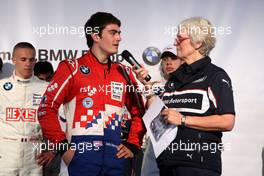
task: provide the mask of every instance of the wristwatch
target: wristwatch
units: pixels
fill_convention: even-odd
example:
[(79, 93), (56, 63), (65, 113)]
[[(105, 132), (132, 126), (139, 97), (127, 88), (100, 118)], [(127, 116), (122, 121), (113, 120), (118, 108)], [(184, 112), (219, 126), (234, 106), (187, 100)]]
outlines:
[(186, 116), (182, 114), (181, 121), (181, 125), (182, 127), (186, 127)]

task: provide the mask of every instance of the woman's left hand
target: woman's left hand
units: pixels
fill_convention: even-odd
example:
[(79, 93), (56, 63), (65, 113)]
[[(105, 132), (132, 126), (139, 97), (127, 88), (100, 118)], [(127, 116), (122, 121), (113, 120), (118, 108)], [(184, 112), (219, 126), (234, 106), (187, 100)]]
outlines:
[(161, 114), (164, 116), (164, 121), (169, 124), (177, 125), (181, 125), (181, 122), (182, 114), (177, 111), (173, 108), (166, 108), (168, 109), (164, 109)]

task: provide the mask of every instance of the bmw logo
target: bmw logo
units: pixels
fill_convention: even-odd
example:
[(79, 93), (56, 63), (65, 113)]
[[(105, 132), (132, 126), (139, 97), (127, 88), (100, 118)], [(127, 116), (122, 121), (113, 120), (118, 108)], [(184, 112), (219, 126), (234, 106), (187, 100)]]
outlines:
[(159, 49), (155, 47), (149, 47), (145, 49), (143, 53), (143, 59), (146, 64), (151, 65), (155, 65), (159, 63), (160, 61), (160, 55), (161, 53)]
[(80, 71), (84, 74), (89, 74), (90, 73), (90, 69), (86, 66), (82, 65), (81, 67), (80, 65)]
[(11, 90), (13, 86), (11, 82), (6, 82), (3, 86), (3, 88), (7, 91)]
[(91, 108), (93, 106), (93, 102), (92, 98), (88, 98), (90, 97), (86, 98), (82, 101), (83, 106), (86, 108)]

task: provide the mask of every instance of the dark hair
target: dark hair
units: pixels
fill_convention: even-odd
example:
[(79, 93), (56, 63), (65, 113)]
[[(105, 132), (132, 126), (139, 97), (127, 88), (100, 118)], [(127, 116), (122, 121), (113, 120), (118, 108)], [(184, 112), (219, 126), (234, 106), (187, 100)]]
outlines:
[(16, 44), (13, 49), (13, 53), (12, 54), (14, 55), (15, 50), (21, 48), (28, 48), (33, 50), (34, 52), (34, 56), (36, 52), (36, 51), (34, 46), (30, 43), (26, 42), (20, 42)]
[(102, 31), (107, 25), (112, 24), (117, 24), (120, 28), (121, 24), (121, 23), (119, 19), (114, 16), (110, 13), (102, 12), (98, 12), (94, 14), (89, 18), (84, 27), (85, 35), (85, 36), (87, 40), (87, 44), (89, 48), (91, 48), (93, 44), (93, 40), (91, 36), (91, 33), (98, 33), (101, 38), (101, 33)]
[(50, 62), (46, 61), (39, 61), (35, 64), (34, 69), (34, 75), (37, 76), (40, 74), (48, 74), (49, 72), (50, 76), (50, 80), (53, 74), (54, 74), (54, 70), (52, 64)]
[(1, 56), (0, 59), (0, 73), (2, 71), (3, 63)]

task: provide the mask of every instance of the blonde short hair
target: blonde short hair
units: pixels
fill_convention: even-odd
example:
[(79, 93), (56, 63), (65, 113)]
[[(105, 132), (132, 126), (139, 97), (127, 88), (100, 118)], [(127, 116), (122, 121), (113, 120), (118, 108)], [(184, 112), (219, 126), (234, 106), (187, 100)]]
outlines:
[(192, 43), (194, 44), (198, 43), (202, 43), (201, 47), (197, 50), (204, 56), (208, 56), (210, 52), (215, 46), (216, 40), (215, 36), (215, 32), (214, 28), (209, 20), (206, 19), (201, 17), (191, 17), (193, 18), (189, 18), (181, 22), (178, 27), (179, 31), (183, 30), (186, 31), (190, 38)]

